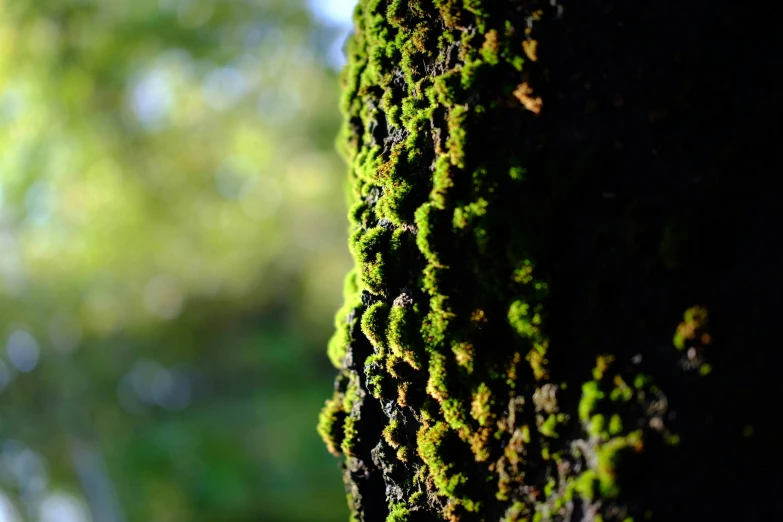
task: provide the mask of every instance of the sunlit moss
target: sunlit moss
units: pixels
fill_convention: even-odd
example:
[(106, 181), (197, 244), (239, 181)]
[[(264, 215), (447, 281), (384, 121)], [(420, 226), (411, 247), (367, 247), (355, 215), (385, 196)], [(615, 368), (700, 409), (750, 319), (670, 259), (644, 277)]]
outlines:
[(383, 350), (385, 346), (385, 331), (389, 314), (389, 307), (385, 304), (381, 302), (377, 302), (372, 305), (362, 314), (361, 321), (361, 328), (363, 333), (370, 341), (377, 350)]
[(344, 436), (343, 426), (345, 421), (345, 412), (343, 409), (342, 397), (337, 397), (327, 401), (319, 416), (317, 431), (326, 444), (329, 451), (338, 457), (341, 453), (340, 449)]

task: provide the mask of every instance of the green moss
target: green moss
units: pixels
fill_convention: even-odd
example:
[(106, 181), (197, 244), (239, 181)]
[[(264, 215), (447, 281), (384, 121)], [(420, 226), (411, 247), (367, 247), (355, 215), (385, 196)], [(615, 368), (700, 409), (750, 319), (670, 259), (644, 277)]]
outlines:
[(476, 201), (471, 203), (454, 209), (453, 225), (456, 228), (464, 229), (472, 225), (475, 226), (476, 221), (487, 213), (488, 204), (487, 200), (483, 198), (480, 198)]
[(330, 339), (327, 346), (327, 354), (332, 365), (338, 369), (342, 368), (348, 346), (350, 342), (350, 326), (344, 319), (340, 320), (343, 315), (338, 315), (336, 329), (336, 331)]
[(448, 392), (446, 382), (446, 366), (447, 360), (445, 355), (435, 352), (430, 354), (429, 366), (428, 371), (429, 376), (426, 388), (427, 393), (432, 397), (442, 403), (448, 396)]
[(589, 421), (599, 401), (605, 397), (605, 394), (600, 390), (598, 382), (594, 381), (588, 381), (582, 385), (582, 394), (578, 408), (579, 418), (585, 422)]
[(349, 522), (359, 522), (355, 505), (355, 501), (353, 495), (350, 493), (346, 493), (346, 501), (349, 508), (350, 509)]
[(343, 397), (343, 409), (347, 414), (353, 410), (354, 405), (359, 399), (360, 388), (358, 376), (352, 375), (350, 378)]
[(615, 386), (610, 393), (610, 399), (613, 401), (617, 401), (628, 402), (633, 399), (635, 394), (633, 389), (625, 383), (621, 376), (617, 375), (614, 380)]
[(356, 417), (351, 416), (347, 416), (344, 423), (344, 436), (340, 446), (342, 453), (348, 456), (353, 455), (353, 451), (356, 445), (359, 435), (356, 425), (358, 421)]
[(634, 379), (634, 387), (638, 390), (648, 387), (651, 384), (652, 380), (649, 376), (642, 374), (637, 374)]
[(500, 58), (501, 46), (499, 40), (499, 36), (497, 31), (493, 29), (486, 33), (484, 42), (481, 48), (481, 55), (486, 62), (495, 65), (499, 63)]
[(606, 420), (603, 414), (596, 414), (591, 417), (588, 426), (587, 430), (590, 435), (594, 437), (601, 437), (604, 432), (606, 428)]
[(440, 347), (445, 341), (446, 333), (448, 326), (455, 315), (451, 310), (448, 297), (438, 294), (440, 276), (445, 272), (444, 268), (436, 266), (428, 266), (425, 270), (423, 285), (432, 295), (430, 302), (430, 311), (425, 318), (422, 325), (421, 334), (428, 343), (431, 348)]
[(521, 300), (517, 300), (511, 303), (508, 313), (508, 320), (511, 325), (517, 332), (522, 337), (530, 339), (536, 339), (540, 338), (542, 333), (540, 328), (541, 322), (540, 306), (536, 306), (532, 311), (529, 304)]
[(461, 73), (459, 69), (453, 69), (445, 73), (434, 78), (432, 92), (437, 102), (447, 107), (453, 106), (459, 103), (464, 96), (464, 92), (461, 86)]
[(441, 494), (450, 497), (454, 496), (458, 488), (466, 483), (467, 479), (465, 475), (455, 471), (455, 464), (448, 458), (447, 451), (445, 447), (449, 439), (455, 437), (455, 433), (450, 429), (449, 425), (443, 422), (439, 422), (430, 428), (424, 427), (420, 430), (417, 439), (418, 452), (423, 461), (427, 465), (431, 478)]
[(597, 457), (596, 476), (599, 482), (600, 490), (603, 497), (608, 498), (615, 498), (619, 493), (619, 483), (617, 479), (618, 468), (625, 457), (631, 454), (640, 452), (643, 446), (641, 431), (635, 431), (623, 437), (615, 437), (600, 445), (597, 449), (596, 453)]
[(385, 354), (381, 353), (377, 353), (367, 357), (364, 366), (368, 391), (377, 399), (381, 398), (392, 399), (396, 393), (396, 387), (391, 376), (387, 373), (386, 364), (387, 360)]
[(622, 421), (620, 415), (615, 414), (611, 417), (608, 428), (611, 435), (616, 435), (622, 432), (623, 428)]
[(387, 248), (392, 233), (383, 227), (378, 226), (368, 230), (359, 229), (352, 235), (350, 243), (351, 250), (354, 255), (359, 266), (359, 272), (362, 285), (372, 292), (379, 295), (385, 295), (385, 281), (387, 274), (387, 265), (384, 253)]
[(328, 343), (327, 353), (332, 365), (339, 369), (342, 368), (348, 344), (350, 343), (350, 334), (355, 318), (350, 321), (348, 319), (352, 311), (361, 304), (358, 287), (357, 272), (353, 268), (347, 275), (344, 282), (343, 293), (344, 304), (338, 311), (335, 316), (335, 332)]
[(514, 181), (520, 181), (524, 180), (528, 170), (520, 166), (514, 166), (509, 169), (509, 177)]
[(502, 519), (502, 522), (529, 522), (530, 510), (527, 505), (521, 502), (515, 501), (511, 505), (506, 511)]
[(431, 217), (434, 213), (432, 207), (429, 203), (425, 203), (418, 208), (415, 213), (415, 222), (417, 230), (416, 242), (419, 249), (424, 256), (432, 263), (436, 263), (438, 257), (437, 248), (433, 248), (432, 239), (433, 232), (431, 226)]
[(405, 182), (398, 182), (385, 185), (383, 194), (379, 199), (376, 206), (376, 213), (379, 218), (389, 220), (393, 225), (400, 226), (412, 221), (416, 206), (411, 200), (414, 195), (412, 185)]
[(434, 0), (434, 6), (438, 9), (444, 24), (447, 28), (461, 28), (465, 22), (464, 15), (460, 7), (461, 0)]
[(694, 306), (686, 310), (684, 314), (684, 320), (677, 327), (673, 340), (674, 346), (679, 350), (684, 350), (689, 343), (695, 342), (706, 345), (711, 343), (711, 337), (706, 331), (708, 324), (708, 312), (706, 308), (698, 306)]
[(529, 363), (532, 371), (536, 380), (541, 380), (546, 379), (549, 377), (547, 365), (549, 361), (545, 358), (548, 348), (548, 340), (544, 339), (533, 343), (533, 347), (527, 354), (526, 359)]
[(557, 417), (553, 414), (549, 414), (545, 419), (541, 416), (538, 416), (544, 421), (539, 423), (538, 430), (540, 434), (546, 437), (555, 438), (558, 436), (556, 431), (557, 423)]
[(386, 332), (386, 337), (389, 347), (393, 354), (405, 361), (416, 370), (421, 369), (422, 365), (421, 357), (417, 348), (419, 341), (420, 322), (417, 317), (415, 310), (411, 307), (400, 305), (394, 305), (391, 308), (388, 318), (388, 324)]
[(389, 306), (382, 302), (376, 302), (369, 307), (362, 315), (361, 320), (361, 330), (376, 350), (383, 352), (385, 347), (385, 332), (387, 323), (389, 316)]
[(342, 397), (337, 396), (328, 400), (319, 415), (317, 430), (327, 447), (329, 452), (337, 456), (341, 455), (340, 446), (344, 437), (344, 426), (346, 414), (343, 408)]
[(404, 503), (397, 503), (391, 505), (388, 517), (387, 516), (386, 522), (408, 522), (410, 512)]
[(448, 117), (448, 126), (449, 136), (447, 143), (451, 164), (459, 168), (465, 168), (464, 157), (465, 159), (465, 146), (467, 138), (467, 122), (469, 111), (465, 106), (459, 105), (451, 108)]
[(387, 8), (386, 18), (390, 25), (400, 28), (405, 21), (407, 8), (407, 0), (391, 0)]
[(557, 485), (557, 481), (553, 478), (550, 478), (547, 482), (547, 483), (544, 489), (544, 494), (546, 497), (550, 497), (554, 492)]
[(349, 211), (349, 219), (352, 224), (364, 227), (369, 226), (373, 213), (369, 205), (368, 205), (363, 201), (359, 201), (352, 205)]
[(396, 419), (392, 419), (383, 431), (384, 440), (393, 448), (398, 449), (403, 443), (403, 432), (401, 423)]
[(573, 489), (581, 498), (591, 502), (595, 499), (599, 483), (597, 478), (595, 472), (591, 470), (587, 470), (579, 475), (577, 479), (573, 483)]
[(431, 204), (438, 209), (444, 209), (448, 207), (449, 203), (447, 199), (450, 190), (454, 185), (454, 170), (448, 155), (441, 155), (436, 159), (433, 180), (432, 189), (430, 193)]
[(491, 408), (494, 403), (493, 397), (490, 388), (486, 383), (482, 382), (474, 392), (471, 404), (471, 416), (478, 421), (480, 426), (488, 426), (492, 418), (492, 413)]
[(468, 423), (468, 408), (459, 400), (455, 398), (444, 399), (441, 405), (441, 410), (446, 421), (456, 432), (461, 433), (464, 438), (470, 433), (470, 427)]
[(397, 449), (396, 456), (399, 461), (404, 462), (408, 462), (411, 457), (411, 453), (410, 449), (406, 446), (402, 446)]
[(492, 76), (492, 69), (494, 66), (490, 63), (480, 60), (466, 62), (461, 71), (461, 86), (463, 90), (468, 92), (480, 89), (479, 88), (479, 82), (487, 78)]
[(594, 380), (600, 380), (603, 378), (604, 374), (616, 358), (614, 356), (609, 354), (610, 355), (599, 355), (596, 359), (596, 365), (592, 372)]
[(350, 246), (353, 253), (359, 263), (365, 263), (372, 260), (375, 254), (381, 253), (386, 247), (390, 238), (390, 232), (383, 227), (379, 226), (366, 230), (359, 229), (352, 235)]
[(465, 369), (468, 374), (473, 373), (473, 364), (475, 356), (475, 349), (472, 343), (456, 341), (452, 343), (452, 351), (455, 356), (456, 361), (458, 365)]

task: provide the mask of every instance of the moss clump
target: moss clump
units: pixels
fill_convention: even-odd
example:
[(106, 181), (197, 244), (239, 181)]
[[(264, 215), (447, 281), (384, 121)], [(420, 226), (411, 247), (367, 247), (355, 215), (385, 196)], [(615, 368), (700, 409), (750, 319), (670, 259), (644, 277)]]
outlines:
[(494, 402), (491, 391), (486, 383), (482, 382), (473, 394), (473, 399), (471, 403), (471, 416), (478, 421), (480, 426), (488, 426), (493, 417), (491, 409)]
[(465, 369), (469, 375), (473, 371), (473, 363), (475, 356), (475, 347), (469, 342), (454, 342), (452, 345), (452, 351), (455, 357), (457, 364)]
[(351, 241), (351, 249), (357, 261), (362, 285), (374, 294), (385, 295), (385, 280), (387, 276), (387, 262), (384, 254), (392, 234), (384, 227), (378, 226), (366, 231), (358, 229)]
[(613, 401), (620, 401), (627, 402), (633, 399), (635, 392), (623, 379), (620, 375), (615, 375), (614, 382), (615, 386), (610, 393), (610, 399)]
[(389, 308), (385, 303), (377, 302), (370, 306), (363, 314), (361, 318), (361, 331), (370, 341), (375, 349), (379, 351), (383, 351), (385, 346), (385, 331), (389, 314)]
[(353, 416), (349, 416), (345, 419), (344, 426), (344, 436), (342, 442), (341, 440), (340, 448), (343, 454), (347, 456), (353, 456), (355, 446), (360, 435), (357, 428), (357, 418)]
[(573, 491), (577, 493), (582, 499), (587, 501), (588, 503), (594, 500), (597, 494), (599, 482), (594, 471), (592, 470), (587, 470), (578, 476), (578, 477), (572, 484)]
[(366, 388), (374, 398), (378, 399), (383, 398), (390, 399), (394, 397), (396, 392), (396, 388), (393, 376), (389, 374), (388, 367), (389, 360), (384, 353), (377, 353), (368, 356), (364, 363), (364, 370), (366, 381)]
[(404, 503), (391, 504), (388, 517), (386, 518), (386, 522), (407, 522), (409, 519), (410, 510), (406, 506)]
[(582, 395), (578, 407), (579, 418), (584, 421), (589, 421), (593, 412), (594, 412), (599, 401), (605, 397), (605, 394), (599, 388), (598, 382), (594, 381), (588, 381), (582, 385)]
[(503, 518), (500, 520), (503, 522), (529, 522), (530, 510), (528, 506), (521, 502), (514, 502), (506, 511)]
[(420, 341), (419, 332), (421, 323), (413, 306), (406, 303), (406, 295), (400, 301), (392, 306), (389, 314), (386, 335), (388, 345), (394, 355), (405, 361), (414, 369), (420, 370), (422, 366), (420, 350)]
[(448, 497), (454, 496), (458, 488), (465, 485), (467, 480), (466, 475), (456, 472), (456, 465), (448, 451), (448, 443), (455, 443), (456, 434), (447, 423), (439, 422), (430, 427), (422, 427), (417, 436), (417, 447), (419, 455), (428, 468), (429, 472), (441, 494)]
[(327, 400), (325, 406), (320, 413), (317, 427), (317, 431), (324, 441), (330, 453), (339, 457), (342, 453), (340, 447), (344, 438), (344, 427), (346, 414), (343, 408), (343, 404), (342, 397), (337, 397)]
[(708, 323), (708, 312), (706, 308), (697, 306), (686, 309), (683, 320), (678, 326), (673, 339), (674, 346), (679, 350), (684, 350), (689, 343), (697, 343), (707, 345), (711, 343), (711, 336), (706, 331)]
[(619, 494), (621, 481), (618, 480), (618, 469), (624, 459), (627, 455), (641, 452), (644, 446), (642, 432), (637, 431), (631, 433), (624, 437), (615, 437), (600, 446), (597, 451), (597, 463), (595, 471), (602, 496), (606, 498), (614, 498)]
[(345, 279), (343, 294), (344, 304), (337, 312), (335, 318), (335, 332), (329, 342), (327, 352), (331, 363), (338, 369), (342, 369), (347, 348), (351, 339), (351, 331), (356, 320), (355, 311), (361, 304), (358, 287), (357, 274), (355, 269), (349, 272)]
[(617, 435), (623, 431), (623, 427), (622, 420), (620, 416), (615, 414), (611, 417), (608, 428), (611, 435)]
[(404, 443), (402, 427), (400, 421), (396, 419), (392, 419), (383, 431), (383, 436), (387, 443), (395, 449), (399, 448)]
[(541, 337), (541, 309), (540, 305), (536, 310), (531, 310), (530, 304), (520, 300), (516, 300), (511, 304), (508, 314), (509, 322), (519, 335), (531, 339), (537, 339)]

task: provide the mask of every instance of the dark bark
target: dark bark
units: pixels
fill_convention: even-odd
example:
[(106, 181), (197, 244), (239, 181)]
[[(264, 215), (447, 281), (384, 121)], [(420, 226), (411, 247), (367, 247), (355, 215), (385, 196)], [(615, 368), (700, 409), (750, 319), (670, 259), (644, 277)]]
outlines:
[(782, 55), (770, 19), (749, 6), (707, 0), (642, 2), (567, 0), (560, 3), (508, 0), (360, 0), (345, 76), (343, 143), (354, 191), (351, 244), (358, 268), (350, 277), (329, 355), (341, 372), (318, 426), (331, 451), (344, 457), (345, 478), (353, 515), (361, 521), (516, 520), (765, 520), (776, 516), (782, 441), (777, 326), (780, 308), (783, 256), (777, 229), (781, 211), (777, 146), (781, 98), (773, 81)]

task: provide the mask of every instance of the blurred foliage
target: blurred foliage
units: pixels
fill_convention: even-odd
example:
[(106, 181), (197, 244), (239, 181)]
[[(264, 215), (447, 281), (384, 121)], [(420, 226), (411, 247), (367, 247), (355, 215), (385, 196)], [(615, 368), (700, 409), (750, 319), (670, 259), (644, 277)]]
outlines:
[(340, 297), (341, 281), (350, 263), (345, 242), (344, 166), (332, 149), (338, 123), (336, 74), (328, 66), (327, 54), (340, 29), (315, 22), (302, 1), (284, 0), (0, 0), (0, 489), (0, 520), (64, 521), (268, 521), (343, 520), (347, 516), (338, 469), (316, 435), (313, 423), (332, 379), (323, 350)]

